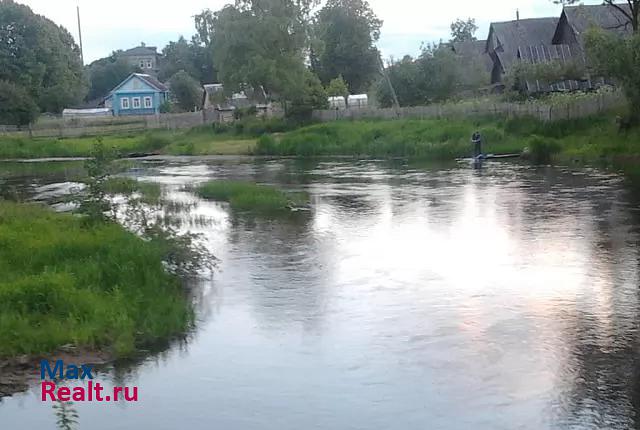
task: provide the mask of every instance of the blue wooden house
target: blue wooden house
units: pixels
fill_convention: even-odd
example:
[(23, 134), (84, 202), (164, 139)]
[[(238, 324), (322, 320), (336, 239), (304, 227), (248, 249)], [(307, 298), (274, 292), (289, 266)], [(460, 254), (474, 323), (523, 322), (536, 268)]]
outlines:
[(160, 113), (160, 108), (168, 99), (169, 89), (155, 78), (147, 74), (133, 73), (111, 91), (105, 100), (105, 107), (112, 109), (114, 116), (139, 115), (154, 115)]

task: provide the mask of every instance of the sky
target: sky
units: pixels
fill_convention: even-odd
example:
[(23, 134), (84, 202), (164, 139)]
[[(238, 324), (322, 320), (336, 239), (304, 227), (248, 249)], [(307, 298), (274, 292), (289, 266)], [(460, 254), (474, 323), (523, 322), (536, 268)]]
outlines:
[[(194, 32), (193, 16), (206, 8), (218, 10), (230, 0), (183, 0), (177, 1), (137, 0), (17, 0), (29, 6), (36, 12), (67, 28), (78, 39), (76, 15), (76, 6), (80, 5), (85, 63), (107, 56), (116, 49), (129, 49), (143, 42), (150, 46), (157, 46), (160, 50), (170, 41), (182, 35), (189, 39)], [(480, 39), (486, 38), (490, 22), (514, 20), (519, 9), (521, 19), (548, 16), (559, 16), (562, 8), (547, 0), (458, 0), (452, 1), (430, 0), (368, 0), (374, 11), (384, 22), (378, 46), (381, 50), (384, 58), (400, 58), (407, 54), (415, 55), (419, 52), (422, 42), (435, 42), (449, 39), (450, 23), (459, 18), (474, 17), (480, 28), (476, 36)], [(602, 2), (600, 1), (584, 1), (590, 4)]]

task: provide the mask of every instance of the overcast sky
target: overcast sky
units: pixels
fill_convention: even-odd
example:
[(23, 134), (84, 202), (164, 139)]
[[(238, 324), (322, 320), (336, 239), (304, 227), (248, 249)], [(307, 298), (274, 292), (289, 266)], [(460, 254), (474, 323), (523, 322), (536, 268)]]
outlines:
[[(85, 63), (108, 55), (114, 50), (131, 48), (143, 42), (161, 49), (169, 40), (176, 40), (181, 34), (188, 38), (194, 33), (193, 15), (206, 8), (217, 10), (230, 0), (182, 0), (178, 1), (132, 0), (17, 0), (28, 5), (35, 11), (64, 26), (77, 38), (76, 5), (80, 4), (83, 33)], [(452, 1), (430, 0), (369, 0), (374, 11), (384, 22), (379, 47), (386, 59), (390, 56), (401, 57), (406, 54), (416, 55), (423, 41), (432, 42), (449, 38), (449, 24), (457, 18), (475, 17), (480, 28), (477, 37), (485, 39), (490, 21), (502, 21), (515, 19), (517, 8), (522, 19), (547, 16), (559, 16), (561, 8), (548, 0), (456, 0)], [(590, 4), (600, 4), (602, 0), (584, 1)]]

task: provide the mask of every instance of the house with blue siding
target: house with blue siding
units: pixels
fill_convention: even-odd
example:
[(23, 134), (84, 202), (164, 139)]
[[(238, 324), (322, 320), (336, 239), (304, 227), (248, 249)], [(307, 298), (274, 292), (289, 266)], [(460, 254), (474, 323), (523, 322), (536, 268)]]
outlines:
[(111, 91), (105, 100), (105, 107), (112, 109), (114, 116), (141, 115), (154, 115), (160, 113), (160, 107), (168, 100), (169, 94), (169, 89), (155, 78), (147, 74), (133, 73)]

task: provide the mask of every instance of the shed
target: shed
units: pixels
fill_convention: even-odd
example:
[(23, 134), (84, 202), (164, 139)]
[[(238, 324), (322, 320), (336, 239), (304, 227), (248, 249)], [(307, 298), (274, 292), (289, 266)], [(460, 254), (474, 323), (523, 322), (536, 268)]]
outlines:
[(333, 96), (328, 98), (329, 105), (330, 109), (343, 110), (347, 108), (347, 104), (346, 100), (344, 96)]
[(350, 95), (349, 94), (347, 103), (349, 108), (352, 109), (366, 108), (368, 105), (368, 98), (367, 94), (357, 94), (355, 95)]

